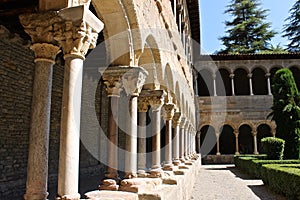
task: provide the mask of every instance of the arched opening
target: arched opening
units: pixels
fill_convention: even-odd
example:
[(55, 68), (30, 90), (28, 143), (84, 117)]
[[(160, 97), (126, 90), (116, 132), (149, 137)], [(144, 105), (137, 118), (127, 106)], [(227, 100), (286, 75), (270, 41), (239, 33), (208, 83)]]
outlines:
[(228, 125), (223, 125), (225, 126), (221, 127), (220, 132), (221, 133), (220, 136), (219, 140), (220, 148), (220, 153), (223, 154), (234, 154), (235, 152), (235, 137), (233, 132), (233, 128), (232, 127)]
[(228, 125), (224, 125), (220, 130), (220, 139), (219, 137), (220, 152), (222, 155), (225, 154), (234, 154), (235, 152), (235, 138), (234, 131), (232, 127)]
[(252, 130), (250, 126), (248, 125), (242, 125), (239, 129), (239, 150), (241, 154), (252, 154), (254, 152), (253, 149), (253, 141)]
[(252, 73), (252, 77), (253, 91), (254, 95), (267, 95), (268, 93), (267, 79), (266, 79), (264, 70), (263, 70), (260, 68), (255, 68)]
[(217, 153), (217, 149), (216, 146), (217, 140), (215, 132), (215, 129), (211, 126), (207, 125), (203, 127), (202, 127), (200, 131), (200, 150), (202, 155), (214, 155)]
[(243, 68), (239, 68), (233, 73), (235, 74), (234, 79), (235, 96), (236, 95), (250, 95), (250, 90), (249, 81), (246, 70), (242, 69)]
[(200, 69), (198, 76), (198, 92), (199, 96), (213, 96), (213, 80), (211, 72), (205, 69), (201, 70)]
[(297, 87), (299, 91), (300, 88), (300, 69), (296, 67), (291, 67), (290, 70), (292, 71)]
[(261, 152), (261, 139), (267, 137), (272, 137), (271, 129), (269, 125), (265, 124), (262, 124), (258, 126), (257, 129), (257, 138), (258, 148), (258, 152)]
[(218, 73), (216, 73), (216, 83), (217, 95), (220, 96), (231, 96), (232, 94), (231, 84), (230, 73), (225, 69), (219, 69)]

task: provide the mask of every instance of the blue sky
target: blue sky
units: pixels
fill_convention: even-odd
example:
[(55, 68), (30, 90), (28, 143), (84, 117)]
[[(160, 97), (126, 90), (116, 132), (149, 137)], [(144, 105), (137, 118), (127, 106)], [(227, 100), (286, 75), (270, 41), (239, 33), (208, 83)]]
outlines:
[[(229, 19), (229, 15), (224, 14), (226, 7), (232, 0), (199, 0), (201, 9), (200, 13), (201, 17), (201, 37), (203, 53), (213, 53), (223, 47), (221, 41), (217, 38), (224, 36), (225, 32), (225, 28), (224, 21)], [(288, 16), (288, 11), (297, 0), (260, 0), (264, 9), (269, 9), (267, 21), (272, 23), (272, 29), (279, 33), (272, 39), (271, 43), (276, 46), (279, 42), (283, 46), (287, 44), (286, 38), (282, 38), (281, 34), (284, 22), (284, 21)]]

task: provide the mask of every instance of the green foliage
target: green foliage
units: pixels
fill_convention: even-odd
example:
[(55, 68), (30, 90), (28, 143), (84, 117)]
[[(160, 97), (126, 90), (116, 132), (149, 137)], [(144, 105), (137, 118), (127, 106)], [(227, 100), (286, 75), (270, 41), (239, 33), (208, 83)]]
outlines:
[(281, 165), (271, 164), (267, 164), (262, 166), (261, 173), (262, 179), (264, 183), (268, 185), (271, 189), (272, 190), (276, 192), (284, 195), (288, 197), (289, 199), (294, 200), (300, 200), (300, 164), (287, 164)]
[(225, 25), (227, 29), (226, 32), (227, 35), (220, 38), (223, 44), (227, 48), (224, 50), (222, 50), (218, 53), (226, 53), (230, 54), (243, 53), (255, 53), (259, 52), (263, 50), (267, 50), (271, 39), (276, 33), (273, 31), (268, 30), (272, 24), (264, 22), (267, 16), (267, 10), (260, 9), (260, 3), (258, 3), (258, 0), (232, 0), (230, 4), (224, 12), (232, 16), (232, 21), (225, 21)]
[(279, 54), (285, 54), (289, 53), (288, 50), (287, 50), (280, 46), (280, 44), (277, 44), (275, 47), (272, 43), (269, 48), (267, 50), (263, 50), (257, 53), (262, 54), (276, 54), (274, 53)]
[(300, 160), (265, 160), (266, 156), (262, 155), (264, 156), (259, 157), (255, 157), (243, 156), (235, 157), (234, 162), (237, 168), (240, 169), (253, 177), (257, 178), (261, 178), (261, 170), (263, 165), (268, 164), (300, 164)]
[(283, 159), (284, 145), (285, 141), (279, 138), (270, 137), (266, 137), (261, 140), (262, 148), (262, 153), (268, 154), (267, 155), (267, 159), (274, 160), (281, 160)]
[(288, 69), (284, 68), (277, 71), (275, 74), (272, 85), (273, 101), (272, 112), (270, 115), (277, 125), (276, 130), (276, 136), (281, 139), (285, 140), (284, 159), (299, 159), (299, 147), (298, 142), (300, 135), (300, 97), (292, 72)]
[(284, 25), (283, 34), (284, 32), (283, 37), (287, 37), (290, 42), (289, 43), (287, 46), (287, 50), (288, 50), (291, 52), (300, 52), (300, 0), (297, 0), (292, 7), (289, 12), (290, 13), (289, 17), (284, 21), (288, 22)]

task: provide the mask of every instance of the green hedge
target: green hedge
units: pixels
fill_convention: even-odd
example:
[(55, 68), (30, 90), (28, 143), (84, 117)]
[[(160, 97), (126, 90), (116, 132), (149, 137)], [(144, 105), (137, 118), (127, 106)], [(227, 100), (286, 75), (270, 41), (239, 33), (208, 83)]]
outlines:
[(236, 167), (240, 169), (250, 175), (256, 178), (261, 178), (261, 169), (264, 164), (300, 164), (300, 160), (269, 160), (257, 159), (260, 158), (266, 158), (266, 156), (264, 155), (259, 156), (235, 156), (234, 160)]
[(262, 152), (262, 153), (267, 154), (267, 159), (272, 160), (281, 160), (283, 159), (284, 147), (285, 141), (279, 138), (271, 137), (267, 137), (262, 139), (261, 138)]
[(266, 164), (262, 166), (261, 170), (261, 174), (263, 182), (269, 186), (272, 190), (278, 193), (282, 194), (286, 196), (291, 200), (300, 200), (300, 164), (284, 164), (280, 165), (276, 164)]

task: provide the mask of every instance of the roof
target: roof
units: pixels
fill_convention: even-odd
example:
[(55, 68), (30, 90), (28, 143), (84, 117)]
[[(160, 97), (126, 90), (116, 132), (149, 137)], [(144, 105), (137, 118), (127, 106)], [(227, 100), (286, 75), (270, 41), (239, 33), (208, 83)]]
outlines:
[(209, 61), (213, 60), (213, 61), (232, 60), (258, 60), (277, 59), (300, 59), (300, 53), (276, 53), (272, 54), (219, 54), (205, 55), (201, 55), (198, 57), (198, 61)]

